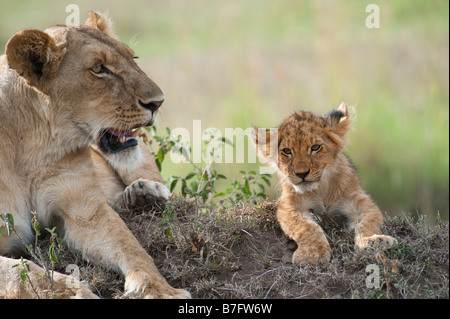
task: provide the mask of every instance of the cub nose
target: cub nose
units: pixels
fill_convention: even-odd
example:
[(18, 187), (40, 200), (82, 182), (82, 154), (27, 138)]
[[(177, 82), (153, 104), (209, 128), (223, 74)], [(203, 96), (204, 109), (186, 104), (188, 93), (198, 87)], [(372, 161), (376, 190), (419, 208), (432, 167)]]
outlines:
[(139, 100), (139, 105), (144, 108), (153, 112), (154, 112), (159, 109), (162, 104), (163, 104), (164, 100), (165, 99), (160, 99), (162, 100), (155, 100), (147, 102), (142, 102), (144, 101)]
[(300, 173), (296, 172), (295, 175), (300, 178), (304, 180), (309, 174), (310, 173), (310, 169), (309, 168), (306, 172), (302, 172)]

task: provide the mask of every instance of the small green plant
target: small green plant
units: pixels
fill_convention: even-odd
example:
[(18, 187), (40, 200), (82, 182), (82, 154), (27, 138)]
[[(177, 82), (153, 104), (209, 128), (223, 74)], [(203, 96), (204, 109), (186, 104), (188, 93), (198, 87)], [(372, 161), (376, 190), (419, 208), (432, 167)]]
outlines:
[(173, 238), (173, 232), (171, 227), (170, 224), (174, 222), (174, 220), (176, 217), (174, 211), (174, 206), (170, 204), (166, 204), (166, 206), (163, 212), (162, 213), (162, 217), (163, 217), (161, 221), (158, 225), (159, 228), (163, 230), (163, 232), (166, 237), (170, 242)]
[[(159, 135), (155, 127), (145, 128), (153, 136), (151, 141), (146, 134), (141, 135), (145, 143), (151, 144), (156, 140), (157, 148), (153, 146), (156, 165), (161, 171), (163, 162), (170, 152), (176, 152), (182, 156), (192, 169), (184, 176), (170, 175), (167, 182), (170, 191), (174, 192), (178, 188), (182, 197), (191, 199), (198, 216), (209, 214), (216, 208), (228, 208), (237, 204), (241, 205), (245, 200), (256, 204), (259, 200), (266, 198), (266, 186), (270, 186), (270, 174), (259, 174), (255, 171), (240, 171), (242, 178), (234, 181), (227, 187), (222, 186), (223, 190), (218, 190), (218, 182), (226, 180), (226, 176), (218, 171), (213, 160), (197, 164), (191, 160), (192, 149), (182, 144), (180, 137), (175, 137), (169, 128), (165, 128), (165, 134)], [(194, 258), (199, 264), (208, 268), (217, 266), (223, 262), (218, 259), (213, 258), (214, 250), (208, 249), (208, 243), (201, 229), (203, 226), (192, 220), (188, 231), (179, 221), (173, 203), (168, 202), (161, 216), (161, 220), (158, 227), (170, 242), (175, 242), (179, 248), (183, 246), (182, 250), (197, 253), (198, 257)], [(234, 147), (232, 142), (221, 136), (216, 137), (212, 131), (207, 139), (202, 141), (202, 159), (212, 159), (219, 151), (226, 144)]]
[[(48, 289), (51, 294), (50, 298), (55, 298), (56, 294), (54, 290), (54, 282), (53, 277), (55, 265), (58, 261), (56, 250), (62, 246), (62, 242), (55, 231), (56, 228), (48, 229), (50, 228), (45, 228), (50, 234), (50, 245), (48, 249), (48, 257), (49, 263), (44, 257), (38, 243), (38, 238), (41, 234), (39, 223), (37, 219), (37, 212), (31, 212), (33, 216), (31, 224), (35, 234), (34, 248), (32, 244), (27, 244), (23, 238), (22, 234), (17, 231), (15, 227), (14, 218), (11, 213), (0, 214), (0, 218), (4, 221), (6, 225), (7, 235), (9, 236), (14, 234), (19, 239), (29, 255), (44, 269), (44, 273), (40, 275), (39, 280), (47, 280)], [(22, 266), (22, 268), (19, 272), (22, 284), (29, 283), (38, 300), (40, 296), (33, 284), (32, 280), (29, 276), (30, 270), (29, 262), (21, 257), (20, 259), (20, 263), (13, 265), (13, 268)], [(0, 228), (0, 237), (4, 235)]]
[[(180, 190), (182, 196), (192, 198), (201, 199), (203, 203), (211, 205), (211, 207), (222, 206), (229, 204), (233, 205), (244, 200), (252, 200), (255, 204), (258, 199), (265, 199), (266, 195), (265, 186), (270, 186), (270, 174), (259, 174), (254, 171), (240, 171), (242, 178), (241, 180), (234, 180), (229, 187), (222, 191), (217, 191), (216, 187), (219, 180), (225, 180), (228, 178), (219, 172), (214, 166), (214, 161), (205, 162), (201, 166), (192, 162), (191, 157), (192, 150), (181, 143), (181, 137), (174, 138), (171, 133), (171, 129), (166, 128), (166, 135), (158, 135), (155, 127), (150, 127), (145, 129), (152, 134), (154, 139), (158, 144), (158, 149), (154, 153), (156, 164), (161, 172), (163, 162), (169, 152), (176, 152), (183, 156), (188, 163), (192, 166), (192, 171), (185, 176), (170, 175), (168, 182), (170, 191), (173, 192), (177, 185), (181, 185)], [(203, 141), (202, 148), (202, 153), (205, 158), (212, 158), (216, 151), (225, 144), (235, 146), (232, 142), (222, 136), (216, 137), (211, 132), (210, 139)], [(150, 140), (144, 135), (142, 135), (145, 143), (152, 144)]]

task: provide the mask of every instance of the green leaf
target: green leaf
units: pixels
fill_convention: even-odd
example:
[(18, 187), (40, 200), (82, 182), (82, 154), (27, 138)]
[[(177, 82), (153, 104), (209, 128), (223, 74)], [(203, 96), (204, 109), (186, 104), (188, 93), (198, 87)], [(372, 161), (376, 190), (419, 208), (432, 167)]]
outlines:
[(14, 230), (14, 218), (12, 214), (11, 213), (7, 213), (6, 215), (5, 213), (5, 223), (6, 221), (7, 232), (8, 236), (12, 234)]
[(62, 239), (58, 237), (57, 239), (56, 237), (56, 241), (57, 243), (59, 248), (62, 248), (63, 247), (63, 243)]
[(196, 175), (196, 173), (194, 172), (192, 172), (188, 174), (185, 178), (187, 180), (188, 180)]
[(263, 184), (259, 183), (258, 184), (258, 185), (260, 189), (260, 193), (264, 193), (265, 195), (265, 188)]
[(265, 181), (268, 186), (270, 186), (270, 181), (267, 177), (263, 176), (260, 177)]
[(164, 232), (165, 237), (170, 241), (174, 240), (173, 239), (172, 230), (169, 226), (169, 228), (164, 229), (163, 234)]
[(190, 188), (193, 192), (197, 192), (197, 191), (199, 187), (198, 182), (194, 180), (194, 182), (193, 180), (190, 184)]
[(22, 284), (25, 284), (26, 282), (26, 271), (25, 269), (21, 269), (19, 272), (19, 273), (21, 280)]
[(183, 197), (186, 197), (186, 188), (187, 188), (186, 184), (186, 180), (184, 179), (180, 180), (182, 181), (181, 192)]
[(221, 141), (232, 146), (234, 146), (233, 142), (228, 139), (224, 137), (223, 138), (222, 136)]
[(227, 195), (225, 193), (225, 192), (218, 192), (214, 194), (213, 197), (218, 197)]
[(47, 230), (52, 236), (54, 234), (56, 227), (51, 228), (53, 229), (45, 228), (46, 232)]
[(184, 193), (190, 196), (191, 198), (195, 196), (195, 193), (187, 186), (185, 186), (184, 189)]
[(165, 156), (164, 151), (165, 150), (161, 147), (162, 148), (159, 148), (157, 156), (158, 161), (161, 163), (163, 162)]
[(37, 236), (40, 236), (41, 235), (39, 226), (39, 222), (34, 218), (33, 219), (33, 228), (35, 231)]
[(170, 187), (170, 192), (174, 192), (173, 191), (175, 188), (177, 184), (178, 180), (179, 179), (175, 179), (171, 182)]
[(162, 167), (161, 166), (161, 162), (157, 159), (155, 159), (155, 162), (159, 171), (161, 172)]
[(55, 262), (59, 263), (58, 262), (58, 259), (55, 252), (54, 247), (53, 245), (50, 245), (49, 250), (50, 257), (50, 261)]

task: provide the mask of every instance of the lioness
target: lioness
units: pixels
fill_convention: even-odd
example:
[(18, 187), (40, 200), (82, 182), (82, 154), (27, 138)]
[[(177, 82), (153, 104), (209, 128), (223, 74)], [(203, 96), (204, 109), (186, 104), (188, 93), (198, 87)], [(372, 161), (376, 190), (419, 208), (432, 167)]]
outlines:
[[(125, 290), (128, 296), (146, 298), (189, 298), (190, 294), (184, 290), (172, 288), (159, 273), (152, 259), (141, 246), (118, 215), (108, 204), (139, 206), (158, 200), (165, 200), (171, 195), (163, 183), (148, 149), (140, 146), (134, 130), (142, 126), (153, 125), (164, 98), (162, 91), (135, 63), (133, 50), (115, 38), (108, 18), (90, 11), (85, 25), (78, 27), (56, 25), (44, 30), (24, 30), (14, 35), (7, 44), (5, 55), (0, 56), (0, 139), (2, 143), (0, 150), (0, 213), (13, 213), (15, 228), (28, 243), (33, 237), (30, 212), (36, 211), (41, 228), (56, 225), (58, 234), (70, 246), (109, 268), (119, 271), (125, 276)], [(19, 267), (11, 268), (19, 261), (7, 257), (23, 247), (15, 235), (7, 235), (5, 222), (0, 221), (0, 225), (3, 235), (0, 239), (0, 296), (11, 298), (30, 298), (36, 295), (31, 286), (20, 284)], [(57, 297), (64, 298), (76, 297), (95, 298), (94, 294), (82, 285), (66, 285), (67, 275), (55, 274), (54, 287)], [(30, 262), (28, 275), (38, 294), (49, 287), (38, 277), (45, 272)]]

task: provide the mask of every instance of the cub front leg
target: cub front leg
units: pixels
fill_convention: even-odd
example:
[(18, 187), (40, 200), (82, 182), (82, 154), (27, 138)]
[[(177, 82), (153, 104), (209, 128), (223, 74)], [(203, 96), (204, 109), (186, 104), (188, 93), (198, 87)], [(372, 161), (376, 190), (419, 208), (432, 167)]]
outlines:
[(321, 227), (310, 218), (307, 213), (301, 213), (294, 210), (284, 208), (283, 206), (280, 206), (277, 212), (277, 218), (283, 231), (288, 236), (296, 242), (298, 246), (297, 250), (293, 253), (292, 262), (294, 264), (317, 264), (329, 262), (331, 255), (331, 248)]
[(129, 185), (125, 189), (123, 193), (123, 201), (125, 206), (131, 208), (139, 208), (147, 206), (153, 206), (164, 203), (170, 198), (171, 194), (169, 190), (161, 183), (154, 181), (144, 179), (140, 178)]
[(393, 237), (381, 234), (381, 227), (383, 220), (382, 213), (369, 197), (363, 195), (357, 202), (357, 210), (351, 218), (352, 219), (351, 226), (355, 231), (355, 244), (357, 248), (362, 249), (373, 246), (379, 246), (388, 248), (396, 244), (397, 240)]

